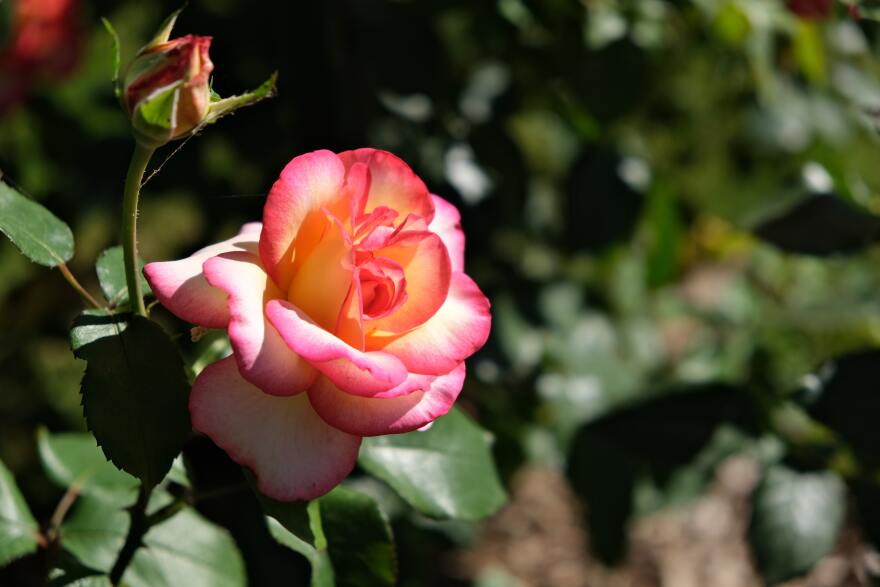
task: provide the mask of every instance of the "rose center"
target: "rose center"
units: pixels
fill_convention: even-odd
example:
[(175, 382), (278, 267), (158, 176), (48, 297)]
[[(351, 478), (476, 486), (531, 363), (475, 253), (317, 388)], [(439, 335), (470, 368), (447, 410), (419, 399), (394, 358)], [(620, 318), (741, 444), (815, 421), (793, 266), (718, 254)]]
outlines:
[(371, 256), (358, 265), (358, 275), (363, 303), (363, 314), (365, 319), (370, 320), (378, 319), (388, 315), (398, 308), (406, 299), (406, 282), (403, 269), (399, 264), (386, 258), (378, 257), (374, 258)]

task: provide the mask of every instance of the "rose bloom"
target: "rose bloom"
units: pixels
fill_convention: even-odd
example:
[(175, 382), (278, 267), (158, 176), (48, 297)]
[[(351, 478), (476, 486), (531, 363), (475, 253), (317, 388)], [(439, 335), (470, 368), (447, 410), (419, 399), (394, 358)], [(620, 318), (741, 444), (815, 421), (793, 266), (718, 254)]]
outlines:
[(330, 490), (353, 470), (362, 437), (415, 431), (448, 412), (460, 392), (465, 376), (464, 360), (483, 346), (490, 331), (489, 301), (464, 271), (464, 237), (457, 208), (429, 191), (405, 163), (386, 151), (362, 149), (338, 154), (322, 150), (296, 157), (286, 166), (267, 197), (262, 223), (245, 224), (237, 236), (201, 250), (184, 260), (148, 264), (144, 272), (159, 301), (180, 318), (206, 328), (227, 328), (234, 355), (207, 366), (195, 380), (189, 404), (193, 425), (256, 475), (260, 492), (279, 500), (312, 499)]
[[(161, 143), (180, 137), (188, 133), (201, 123), (207, 115), (210, 104), (210, 93), (209, 78), (214, 66), (208, 55), (212, 37), (191, 34), (144, 48), (131, 63), (125, 75), (123, 101), (136, 131), (148, 139), (154, 139)], [(156, 127), (140, 115), (139, 109), (148, 105), (154, 100), (167, 100), (169, 92), (174, 105), (170, 129)]]

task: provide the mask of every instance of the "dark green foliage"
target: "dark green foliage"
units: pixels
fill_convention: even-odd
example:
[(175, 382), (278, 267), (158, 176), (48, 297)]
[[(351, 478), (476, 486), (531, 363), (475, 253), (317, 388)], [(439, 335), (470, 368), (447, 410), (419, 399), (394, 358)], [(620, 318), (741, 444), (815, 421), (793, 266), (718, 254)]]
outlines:
[(187, 402), (189, 387), (180, 355), (159, 325), (147, 319), (135, 315), (88, 312), (77, 318), (71, 330), (71, 346), (76, 356), (89, 362), (81, 388), (86, 421), (108, 458), (119, 468), (141, 479), (146, 486), (153, 487), (166, 476), (190, 429)]

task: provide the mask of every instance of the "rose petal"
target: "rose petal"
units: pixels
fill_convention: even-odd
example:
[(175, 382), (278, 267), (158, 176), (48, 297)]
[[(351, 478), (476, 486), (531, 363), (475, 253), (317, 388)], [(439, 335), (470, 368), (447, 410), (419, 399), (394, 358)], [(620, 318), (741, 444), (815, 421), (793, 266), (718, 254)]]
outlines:
[(239, 252), (222, 254), (207, 260), (204, 264), (204, 273), (209, 283), (227, 293), (230, 318), (228, 329), (231, 344), (240, 370), (243, 377), (267, 393), (275, 395), (293, 395), (306, 390), (313, 382), (317, 373), (311, 365), (290, 350), (276, 330), (266, 318), (263, 310), (265, 299), (282, 297), (282, 293), (263, 270), (256, 254)]
[(448, 294), (451, 275), (451, 262), (445, 246), (437, 234), (426, 232), (411, 232), (405, 231), (391, 239), (392, 245), (376, 250), (375, 256), (390, 259), (404, 268), (407, 298), (396, 311), (385, 317), (370, 321), (366, 326), (369, 332), (375, 330), (397, 333), (403, 332), (421, 325), (437, 312), (444, 302)]
[(345, 167), (337, 155), (327, 150), (321, 150), (299, 156), (289, 162), (271, 189), (264, 207), (263, 223), (264, 229), (260, 239), (259, 249), (263, 265), (267, 272), (282, 289), (287, 289), (292, 273), (292, 263), (295, 242), (302, 224), (310, 213), (319, 212), (322, 207), (331, 207), (343, 197), (342, 189), (345, 178)]
[(154, 293), (163, 306), (180, 318), (187, 322), (208, 328), (222, 328), (227, 325), (229, 318), (225, 293), (211, 286), (204, 277), (202, 268), (204, 261), (211, 257), (230, 251), (243, 251), (256, 252), (261, 228), (261, 223), (250, 223), (244, 225), (236, 237), (204, 248), (187, 258), (175, 261), (157, 262), (147, 264), (144, 269), (144, 273)]
[(465, 365), (462, 363), (448, 373), (440, 376), (410, 375), (403, 387), (422, 389), (402, 396), (390, 398), (371, 398), (354, 396), (339, 389), (326, 377), (319, 378), (309, 391), (308, 397), (316, 412), (327, 422), (334, 427), (349, 433), (361, 436), (371, 436), (409, 432), (425, 425), (448, 412), (461, 390), (465, 376)]
[(401, 220), (409, 213), (417, 214), (429, 221), (434, 215), (434, 205), (422, 180), (400, 159), (389, 152), (368, 148), (342, 152), (339, 157), (348, 169), (357, 163), (364, 163), (368, 165), (371, 177), (370, 191), (364, 212), (368, 214), (378, 206), (385, 206), (398, 212)]
[(421, 326), (401, 335), (385, 335), (376, 332), (367, 338), (366, 347), (368, 351), (382, 350), (399, 358), (410, 372), (437, 375), (448, 371), (481, 348), (487, 340), (491, 325), (490, 303), (473, 281), (463, 273), (453, 273), (448, 297), (437, 313)]
[(207, 366), (196, 379), (188, 402), (194, 428), (208, 436), (236, 462), (249, 468), (256, 476), (258, 489), (271, 498), (284, 501), (313, 499), (324, 494), (342, 481), (353, 469), (362, 439), (329, 426), (316, 414), (305, 395), (278, 397), (268, 395), (241, 378), (233, 358), (229, 357)]
[(452, 271), (464, 271), (464, 263), (465, 237), (460, 224), (461, 218), (459, 211), (454, 205), (435, 195), (431, 195), (435, 208), (435, 216), (427, 229), (438, 234), (444, 243), (450, 256)]
[(382, 352), (363, 352), (350, 346), (331, 333), (318, 326), (296, 307), (288, 302), (280, 300), (270, 300), (266, 306), (266, 314), (291, 349), (328, 377), (341, 389), (349, 393), (364, 396), (371, 396), (390, 390), (405, 381), (407, 372), (402, 362), (392, 355)]
[(319, 239), (298, 266), (292, 278), (286, 298), (307, 314), (309, 318), (325, 329), (331, 330), (336, 327), (339, 314), (350, 288), (354, 266), (353, 252), (349, 236), (345, 232), (341, 221), (328, 212), (324, 217), (325, 223)]

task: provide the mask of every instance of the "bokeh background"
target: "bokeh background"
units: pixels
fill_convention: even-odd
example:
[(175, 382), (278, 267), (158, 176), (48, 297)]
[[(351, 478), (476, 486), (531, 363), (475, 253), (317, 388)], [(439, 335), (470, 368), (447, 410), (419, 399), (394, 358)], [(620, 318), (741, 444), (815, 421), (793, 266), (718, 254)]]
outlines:
[[(213, 35), (214, 88), (223, 96), (255, 87), (277, 69), (279, 96), (236, 114), (185, 144), (145, 187), (140, 218), (141, 255), (148, 261), (175, 258), (233, 233), (242, 222), (260, 218), (265, 193), (289, 158), (314, 149), (386, 148), (407, 161), (433, 190), (460, 207), (467, 239), (467, 268), (493, 302), (494, 330), (488, 346), (471, 360), (461, 405), (495, 436), (495, 454), (511, 504), (486, 523), (438, 522), (414, 515), (377, 483), (365, 488), (381, 497), (395, 528), (402, 585), (504, 587), (648, 586), (869, 585), (880, 568), (873, 545), (880, 537), (880, 430), (880, 252), (874, 244), (880, 237), (880, 25), (827, 0), (354, 0), (302, 1), (190, 0), (176, 31)], [(96, 255), (118, 239), (121, 186), (133, 142), (111, 88), (112, 51), (99, 17), (106, 16), (120, 32), (124, 62), (178, 4), (172, 1), (54, 1), (59, 17), (37, 33), (36, 48), (10, 50), (16, 0), (1, 0), (0, 13), (0, 168), (3, 178), (71, 223), (78, 241), (71, 269), (94, 292)], [(84, 430), (77, 386), (85, 366), (68, 351), (67, 330), (82, 304), (58, 273), (29, 263), (5, 240), (0, 243), (0, 459), (13, 470), (37, 517), (48, 518), (61, 492), (47, 481), (36, 456), (35, 429)], [(246, 537), (250, 527), (218, 504), (205, 512), (237, 532), (254, 586), (307, 582), (304, 562)], [(163, 314), (164, 325), (185, 338), (186, 326)], [(10, 581), (30, 578), (28, 565), (7, 572)]]

